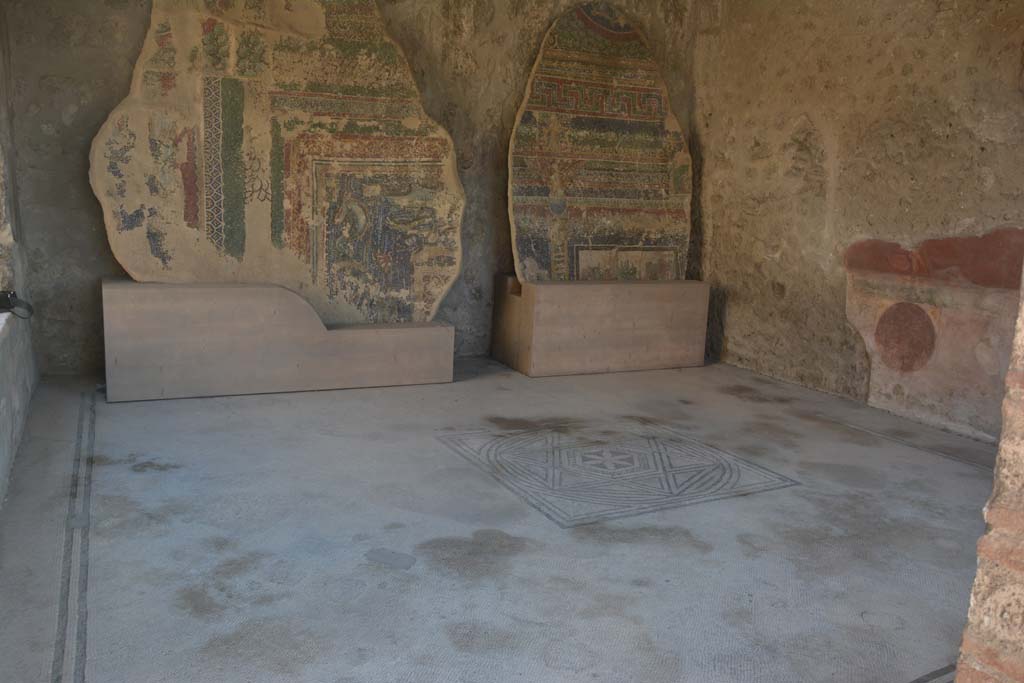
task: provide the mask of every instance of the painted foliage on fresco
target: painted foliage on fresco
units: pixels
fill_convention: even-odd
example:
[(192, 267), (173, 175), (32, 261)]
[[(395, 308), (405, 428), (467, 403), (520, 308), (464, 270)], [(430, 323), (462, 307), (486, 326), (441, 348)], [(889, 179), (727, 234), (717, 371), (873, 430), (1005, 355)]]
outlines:
[(119, 261), (136, 280), (156, 282), (256, 282), (281, 284), (305, 295), (328, 323), (425, 321), (431, 319), (460, 270), (460, 226), (464, 201), (449, 135), (425, 114), (407, 62), (397, 46), (387, 37), (374, 0), (155, 0), (151, 28), (136, 70), (130, 97), (115, 110), (93, 144), (91, 176), (93, 187), (104, 208), (109, 239)]
[(517, 274), (524, 281), (613, 280), (668, 280), (684, 278), (689, 237), (689, 212), (691, 189), (690, 159), (680, 125), (670, 110), (666, 87), (645, 39), (624, 14), (607, 3), (595, 2), (572, 9), (554, 24), (543, 43), (512, 138), (510, 160), (510, 207)]

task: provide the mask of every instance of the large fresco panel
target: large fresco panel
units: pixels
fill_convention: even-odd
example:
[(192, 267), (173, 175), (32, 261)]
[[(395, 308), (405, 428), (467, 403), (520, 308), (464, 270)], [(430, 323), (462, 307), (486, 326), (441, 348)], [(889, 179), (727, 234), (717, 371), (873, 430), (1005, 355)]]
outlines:
[(148, 282), (273, 283), (289, 287), (309, 299), (327, 323), (430, 321), (458, 274), (460, 263), (460, 231), (464, 199), (449, 135), (425, 114), (406, 59), (387, 35), (373, 0), (155, 0), (150, 31), (136, 69), (131, 94), (112, 114), (93, 144), (91, 176), (93, 187), (104, 208), (109, 239), (116, 257), (135, 279)]

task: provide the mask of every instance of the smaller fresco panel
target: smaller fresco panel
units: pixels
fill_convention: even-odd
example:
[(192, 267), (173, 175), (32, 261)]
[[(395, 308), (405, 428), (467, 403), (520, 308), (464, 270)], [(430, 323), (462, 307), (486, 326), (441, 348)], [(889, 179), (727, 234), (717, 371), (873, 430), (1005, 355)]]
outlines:
[(527, 95), (513, 133), (510, 166), (510, 208), (517, 273), (524, 281), (617, 280), (677, 280), (685, 275), (689, 235), (689, 211), (691, 191), (690, 159), (680, 125), (670, 110), (667, 91), (647, 43), (623, 13), (606, 3), (591, 3), (571, 10), (557, 21), (546, 38), (528, 85)]

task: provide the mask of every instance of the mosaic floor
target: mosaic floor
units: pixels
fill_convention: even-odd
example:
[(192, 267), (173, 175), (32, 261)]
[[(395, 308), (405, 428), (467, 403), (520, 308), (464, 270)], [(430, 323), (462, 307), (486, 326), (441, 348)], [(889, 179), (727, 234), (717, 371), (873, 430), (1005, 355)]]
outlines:
[(603, 438), (573, 434), (571, 425), (557, 425), (496, 435), (486, 430), (439, 437), (442, 442), (480, 468), (554, 522), (565, 528), (777, 489), (797, 484), (795, 480), (664, 427), (639, 422), (633, 432), (608, 434)]
[(976, 565), (975, 544), (984, 527), (980, 512), (991, 490), (992, 448), (854, 404), (722, 366), (693, 370), (531, 380), (491, 363), (463, 364), (453, 385), (110, 405), (92, 383), (46, 379), (39, 388), (0, 522), (0, 604), (13, 618), (0, 621), (0, 681), (279, 683), (432, 683), (437, 682), (642, 683), (951, 683)]

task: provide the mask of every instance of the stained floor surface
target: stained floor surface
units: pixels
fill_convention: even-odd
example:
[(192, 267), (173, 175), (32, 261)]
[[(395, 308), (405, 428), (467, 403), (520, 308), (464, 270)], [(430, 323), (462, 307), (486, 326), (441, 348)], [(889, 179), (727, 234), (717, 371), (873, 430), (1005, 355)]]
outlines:
[(0, 681), (290, 681), (390, 683), (400, 681), (885, 682), (948, 681), (963, 627), (995, 449), (849, 402), (762, 378), (731, 367), (530, 380), (494, 364), (474, 361), (460, 367), (458, 383), (441, 386), (108, 405), (93, 385), (49, 380), (39, 388), (0, 523)]

